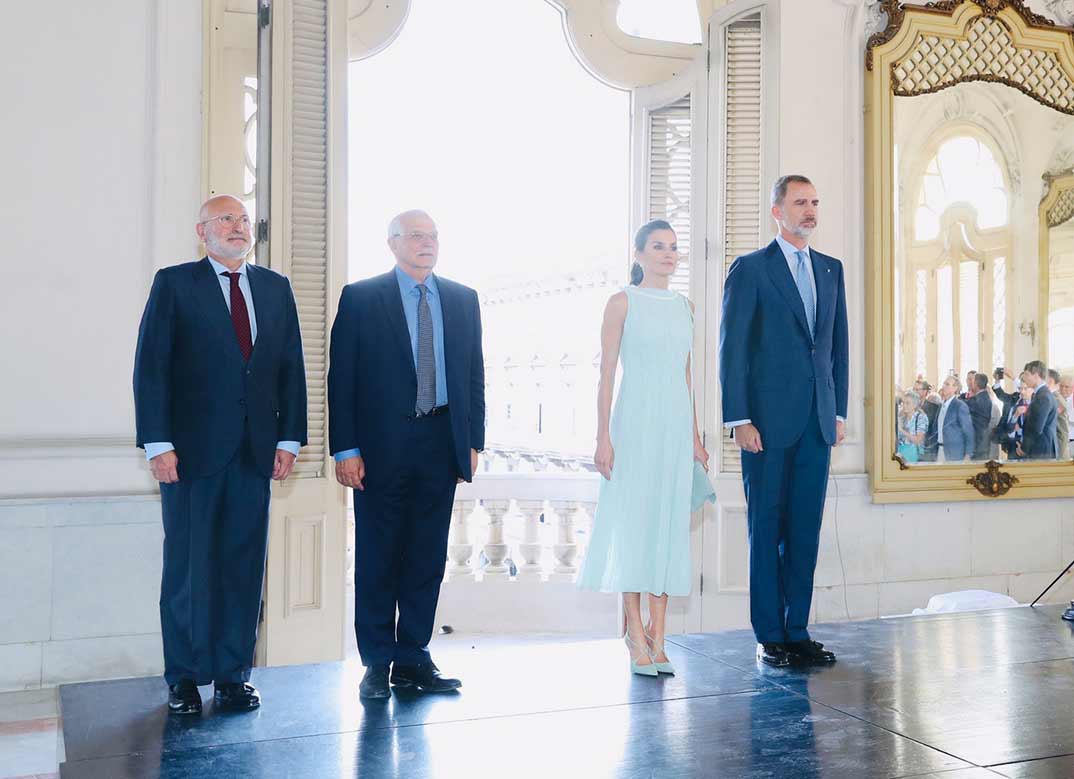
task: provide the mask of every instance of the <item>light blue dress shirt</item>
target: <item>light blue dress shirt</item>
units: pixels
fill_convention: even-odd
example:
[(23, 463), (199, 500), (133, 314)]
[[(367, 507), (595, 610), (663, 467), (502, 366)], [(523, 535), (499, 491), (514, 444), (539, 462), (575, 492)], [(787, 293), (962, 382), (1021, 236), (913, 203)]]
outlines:
[[(428, 290), (427, 297), (433, 324), (434, 336), (434, 354), (436, 373), (436, 407), (448, 404), (442, 306), (436, 278), (434, 274), (430, 274), (424, 283)], [(417, 288), (419, 283), (396, 266), (395, 272), (408, 329), (416, 372), (417, 368), (418, 335), (417, 328), (420, 293)], [(333, 456), (337, 462), (360, 455), (360, 450), (356, 448), (337, 453)]]
[[(798, 264), (797, 253), (799, 249), (783, 238), (781, 234), (777, 234), (775, 239), (785, 257), (792, 279), (796, 277)], [(807, 259), (806, 266), (813, 291), (813, 299), (817, 302), (817, 291), (810, 249), (807, 244), (803, 250)], [(750, 423), (750, 419), (724, 422), (724, 427), (731, 428)], [(845, 423), (845, 418), (837, 415), (837, 420)]]
[[(257, 328), (253, 296), (247, 274), (247, 265), (245, 261), (237, 271), (240, 275), (239, 282), (239, 287), (245, 301), (249, 315), (252, 343), (256, 343), (257, 335)], [(218, 279), (229, 313), (231, 308), (230, 293), (230, 278), (220, 274), (231, 272), (229, 268), (218, 262), (210, 256), (209, 261)], [(175, 450), (172, 442), (154, 442), (145, 444), (146, 459), (149, 460), (165, 452)], [(297, 457), (301, 444), (297, 441), (279, 441), (276, 448), (289, 452)]]

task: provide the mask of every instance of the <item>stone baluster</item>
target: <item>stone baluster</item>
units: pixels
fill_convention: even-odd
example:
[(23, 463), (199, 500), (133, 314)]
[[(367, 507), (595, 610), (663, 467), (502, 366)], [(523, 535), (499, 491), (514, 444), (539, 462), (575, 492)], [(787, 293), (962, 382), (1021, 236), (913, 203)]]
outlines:
[(471, 516), (476, 506), (476, 500), (459, 500), (454, 503), (451, 523), (449, 531), (448, 558), (450, 562), (446, 577), (448, 581), (473, 581), (475, 577), (471, 562), (473, 554), (473, 545), (470, 540), (469, 533), (469, 524)]
[(540, 536), (540, 519), (544, 509), (544, 502), (540, 500), (518, 500), (518, 506), (523, 518), (523, 539), (519, 546), (519, 554), (522, 562), (518, 565), (518, 580), (541, 580), (542, 570), (541, 558), (543, 549)]
[(556, 562), (553, 571), (549, 576), (549, 581), (573, 581), (577, 573), (575, 562), (577, 551), (577, 544), (574, 537), (574, 516), (571, 510), (573, 501), (553, 500), (549, 502), (552, 512), (556, 518), (556, 542), (553, 546), (553, 554)]
[(484, 551), (488, 561), (483, 573), (483, 580), (510, 580), (509, 568), (504, 562), (508, 554), (508, 546), (504, 539), (504, 516), (509, 512), (510, 500), (484, 500), (483, 506), (489, 518), (487, 540), (484, 546)]

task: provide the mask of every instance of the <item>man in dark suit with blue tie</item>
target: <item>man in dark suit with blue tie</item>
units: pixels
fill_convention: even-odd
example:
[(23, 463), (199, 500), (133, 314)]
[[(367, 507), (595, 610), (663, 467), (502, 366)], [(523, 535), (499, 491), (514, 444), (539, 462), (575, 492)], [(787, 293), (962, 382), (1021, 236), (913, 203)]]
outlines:
[(169, 709), (176, 714), (198, 714), (203, 704), (196, 686), (214, 683), (216, 708), (248, 711), (260, 706), (260, 695), (249, 682), (259, 617), (267, 540), (270, 479), (286, 479), (307, 436), (305, 372), (297, 311), (290, 283), (280, 274), (245, 262), (252, 245), (250, 219), (239, 199), (219, 195), (203, 204), (196, 229), (208, 252), (202, 260), (165, 268), (157, 272), (141, 322), (135, 359), (134, 384), (138, 446), (145, 449), (154, 478), (159, 480), (165, 533), (160, 608)]
[(358, 648), (366, 672), (359, 689), (361, 698), (388, 698), (390, 685), (425, 692), (447, 692), (461, 687), (461, 681), (441, 676), (428, 651), (445, 566), (449, 525), (457, 482), (472, 480), (485, 441), (484, 373), (479, 302), (476, 291), (433, 274), (440, 246), (435, 223), (423, 211), (408, 211), (391, 220), (388, 242), (397, 264), (388, 273), (344, 287), (332, 331), (329, 378), (330, 442), (339, 483), (354, 489), (356, 533), (355, 566), (355, 626)]
[(737, 258), (725, 278), (719, 360), (723, 419), (742, 451), (742, 471), (748, 510), (751, 622), (758, 644), (758, 659), (771, 665), (834, 663), (835, 655), (811, 639), (807, 628), (832, 446), (842, 442), (848, 401), (848, 328), (842, 263), (809, 247), (808, 240), (817, 225), (819, 201), (814, 185), (803, 175), (782, 176), (773, 187), (770, 209), (779, 229), (776, 239), (764, 249)]

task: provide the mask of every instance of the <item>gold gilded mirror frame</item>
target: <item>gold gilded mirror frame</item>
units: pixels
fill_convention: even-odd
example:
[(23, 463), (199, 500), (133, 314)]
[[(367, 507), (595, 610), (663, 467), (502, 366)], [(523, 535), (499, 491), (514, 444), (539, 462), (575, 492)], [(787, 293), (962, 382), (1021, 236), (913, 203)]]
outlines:
[(1042, 347), (1043, 358), (1050, 364), (1056, 356), (1052, 352), (1053, 346), (1050, 342), (1051, 286), (1052, 273), (1051, 260), (1051, 229), (1064, 225), (1074, 218), (1074, 169), (1056, 174), (1046, 174), (1044, 180), (1046, 187), (1045, 193), (1038, 210), (1039, 236), (1038, 240), (1039, 254), (1039, 290), (1040, 332), (1039, 336)]
[[(881, 503), (1030, 498), (1074, 496), (1074, 469), (1071, 462), (1002, 463), (997, 466), (974, 463), (910, 467), (896, 458), (893, 344), (896, 336), (894, 292), (895, 242), (894, 98), (932, 93), (969, 81), (1002, 83), (1061, 113), (1074, 115), (1074, 30), (1057, 26), (1029, 9), (1022, 0), (942, 0), (922, 6), (904, 5), (896, 0), (884, 0), (882, 6), (888, 17), (888, 27), (869, 38), (866, 55), (865, 98), (866, 170), (866, 420), (867, 462), (874, 502)], [(1005, 489), (981, 489), (1001, 478)]]

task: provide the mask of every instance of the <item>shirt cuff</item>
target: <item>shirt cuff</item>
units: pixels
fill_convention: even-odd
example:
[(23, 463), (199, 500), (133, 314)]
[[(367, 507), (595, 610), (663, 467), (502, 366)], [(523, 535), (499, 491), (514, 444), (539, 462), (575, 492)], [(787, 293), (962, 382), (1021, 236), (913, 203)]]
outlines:
[(839, 421), (845, 423), (846, 421), (845, 417), (844, 417), (837, 415), (836, 416), (837, 421)]
[(729, 428), (734, 428), (742, 425), (751, 423), (751, 419), (742, 419), (744, 420), (739, 420), (727, 422), (724, 423), (724, 427)]
[(338, 462), (351, 458), (360, 456), (360, 451), (357, 447), (353, 449), (342, 451), (333, 455), (335, 461)]
[(155, 442), (153, 443), (146, 443), (144, 446), (147, 461), (166, 452), (175, 450), (172, 442)]
[(287, 440), (289, 441), (279, 441), (276, 446), (276, 448), (290, 453), (296, 457), (298, 456), (300, 448), (300, 442)]

